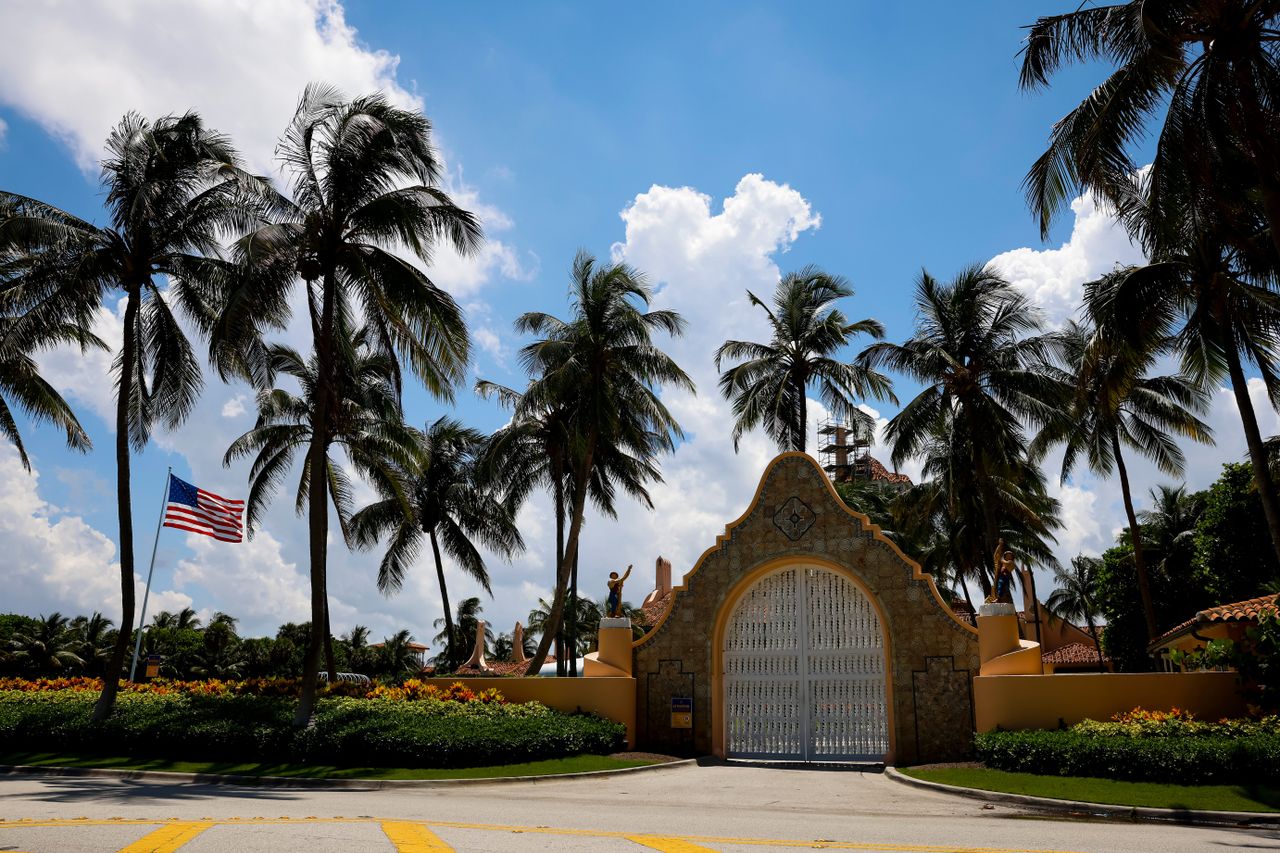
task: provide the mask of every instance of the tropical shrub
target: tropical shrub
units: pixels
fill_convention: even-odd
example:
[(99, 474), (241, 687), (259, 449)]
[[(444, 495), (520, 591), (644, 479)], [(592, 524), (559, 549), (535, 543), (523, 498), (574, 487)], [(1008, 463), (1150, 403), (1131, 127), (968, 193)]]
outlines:
[(230, 761), (285, 761), (333, 764), (449, 767), (521, 762), (585, 753), (608, 753), (621, 748), (626, 733), (623, 725), (593, 716), (559, 713), (538, 703), (508, 704), (492, 690), (479, 693), (452, 688), (429, 695), (431, 685), (423, 685), (415, 697), (360, 698), (327, 696), (318, 702), (313, 726), (298, 731), (291, 724), (295, 702), (287, 696), (235, 693), (217, 687), (208, 692), (174, 690), (171, 685), (121, 692), (114, 715), (96, 724), (90, 720), (96, 692), (84, 684), (61, 689), (16, 689), (0, 686), (0, 752), (52, 751), (124, 754), (143, 757)]
[[(224, 680), (214, 679), (191, 681), (160, 679), (140, 683), (122, 682), (121, 691), (142, 694), (216, 696), (259, 696), (296, 698), (300, 693), (300, 680), (284, 678), (252, 678), (241, 680)], [(477, 693), (459, 682), (443, 687), (410, 678), (401, 686), (361, 684), (349, 682), (337, 682), (321, 687), (321, 696), (400, 700), (434, 700), (464, 703), (501, 704), (507, 701), (495, 687)], [(0, 678), (0, 691), (34, 692), (79, 691), (99, 692), (102, 687), (102, 679), (79, 676), (49, 679)]]
[(1064, 776), (1081, 776), (1188, 784), (1231, 783), (1273, 783), (1280, 780), (1280, 716), (1210, 722), (1195, 720), (1191, 714), (1175, 709), (1167, 712), (1136, 709), (1106, 721), (1085, 720), (1065, 730), (996, 731), (978, 734), (974, 740), (978, 758), (990, 767), (1002, 770)]

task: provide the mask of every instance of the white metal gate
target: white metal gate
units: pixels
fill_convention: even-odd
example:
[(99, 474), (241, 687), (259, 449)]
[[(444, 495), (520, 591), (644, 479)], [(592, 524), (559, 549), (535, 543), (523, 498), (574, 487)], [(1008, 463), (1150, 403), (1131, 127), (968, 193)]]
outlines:
[(727, 624), (723, 652), (726, 756), (730, 757), (800, 761), (881, 760), (888, 750), (887, 705), (885, 691), (885, 652), (878, 614), (864, 593), (844, 576), (818, 567), (795, 567), (767, 575), (752, 586), (739, 601)]

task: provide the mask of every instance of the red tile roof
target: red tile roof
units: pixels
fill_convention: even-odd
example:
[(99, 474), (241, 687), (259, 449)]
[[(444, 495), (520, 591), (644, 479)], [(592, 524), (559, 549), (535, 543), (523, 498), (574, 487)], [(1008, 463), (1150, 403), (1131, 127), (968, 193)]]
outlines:
[[(1098, 661), (1097, 648), (1091, 644), (1077, 642), (1067, 644), (1052, 651), (1042, 654), (1043, 662), (1057, 665), (1068, 665), (1081, 664), (1096, 665)], [(1103, 662), (1109, 661), (1108, 657), (1104, 655)]]
[(907, 475), (889, 471), (880, 461), (873, 457), (868, 457), (870, 462), (870, 473), (872, 481), (881, 481), (896, 484), (912, 485), (912, 481)]
[(1150, 649), (1203, 625), (1256, 621), (1263, 612), (1275, 612), (1279, 609), (1276, 594), (1269, 594), (1238, 602), (1223, 604), (1199, 611), (1193, 617), (1161, 635), (1149, 645)]
[(672, 600), (672, 593), (669, 591), (664, 595), (640, 607), (637, 623), (646, 628), (656, 625)]

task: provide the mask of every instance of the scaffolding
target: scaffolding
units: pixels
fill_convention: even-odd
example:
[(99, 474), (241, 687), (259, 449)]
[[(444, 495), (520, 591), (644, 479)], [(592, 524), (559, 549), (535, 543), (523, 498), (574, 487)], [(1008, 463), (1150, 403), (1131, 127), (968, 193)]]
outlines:
[(872, 423), (861, 419), (852, 423), (830, 418), (820, 423), (818, 431), (822, 466), (834, 482), (847, 482), (857, 479), (870, 479), (872, 474), (870, 450), (872, 443)]

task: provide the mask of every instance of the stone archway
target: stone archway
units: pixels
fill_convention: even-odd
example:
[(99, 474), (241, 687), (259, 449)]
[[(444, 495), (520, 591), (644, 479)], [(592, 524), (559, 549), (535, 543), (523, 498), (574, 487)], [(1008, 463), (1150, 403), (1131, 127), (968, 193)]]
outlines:
[[(653, 629), (634, 644), (634, 676), (637, 680), (637, 741), (640, 747), (677, 753), (726, 755), (731, 738), (726, 737), (724, 636), (737, 603), (756, 580), (793, 565), (819, 568), (853, 585), (875, 611), (884, 639), (887, 762), (948, 761), (970, 753), (973, 733), (972, 678), (979, 668), (976, 630), (960, 621), (942, 600), (932, 580), (873, 525), (842, 502), (816, 460), (802, 453), (785, 453), (770, 462), (747, 509), (696, 562), (673, 591), (668, 607)], [(857, 730), (851, 686), (844, 684), (828, 705), (837, 723)], [(858, 632), (843, 632), (839, 641), (846, 650), (857, 640)]]
[(876, 606), (846, 574), (814, 563), (794, 563), (770, 571), (752, 582), (740, 595), (726, 603), (729, 613), (717, 641), (725, 757), (801, 761), (881, 761), (889, 751), (888, 678), (885, 636)]

